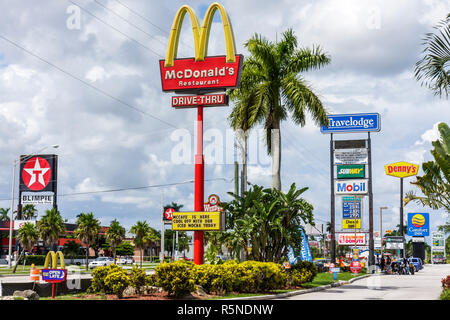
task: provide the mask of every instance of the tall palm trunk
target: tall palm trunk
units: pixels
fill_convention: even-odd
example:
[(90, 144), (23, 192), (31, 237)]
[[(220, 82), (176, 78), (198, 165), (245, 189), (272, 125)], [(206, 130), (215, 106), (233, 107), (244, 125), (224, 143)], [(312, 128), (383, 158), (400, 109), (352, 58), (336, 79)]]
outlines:
[(16, 262), (15, 267), (14, 265), (13, 273), (15, 273), (18, 265), (19, 265), (19, 263), (21, 259), (24, 255), (25, 250), (22, 250), (22, 251), (17, 261)]
[(248, 137), (247, 132), (243, 132), (242, 155), (242, 162), (241, 181), (241, 197), (247, 189), (247, 157), (248, 159), (247, 150), (247, 143)]
[(281, 178), (280, 174), (281, 164), (281, 143), (280, 124), (280, 120), (276, 119), (278, 120), (274, 120), (273, 126), (271, 130), (271, 146), (272, 168), (272, 188), (274, 189), (281, 190)]

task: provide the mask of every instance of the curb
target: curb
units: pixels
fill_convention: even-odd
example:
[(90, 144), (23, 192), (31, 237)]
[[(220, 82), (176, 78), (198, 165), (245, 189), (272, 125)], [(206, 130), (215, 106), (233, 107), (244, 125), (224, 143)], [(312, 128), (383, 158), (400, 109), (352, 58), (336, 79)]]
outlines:
[(238, 298), (222, 299), (225, 300), (265, 300), (282, 298), (314, 292), (321, 291), (334, 287), (338, 287), (344, 285), (352, 283), (355, 281), (365, 278), (369, 277), (373, 274), (369, 274), (361, 276), (345, 281), (339, 280), (339, 282), (334, 283), (327, 285), (322, 286), (303, 290), (299, 290), (278, 294), (258, 296), (246, 297)]

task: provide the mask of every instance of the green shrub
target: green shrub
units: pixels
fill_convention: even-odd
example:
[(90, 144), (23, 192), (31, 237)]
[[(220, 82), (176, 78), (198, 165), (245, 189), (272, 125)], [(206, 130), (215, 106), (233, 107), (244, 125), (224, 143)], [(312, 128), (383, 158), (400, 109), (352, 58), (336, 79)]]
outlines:
[[(44, 265), (46, 256), (44, 255), (27, 255), (26, 257), (25, 264), (28, 265), (34, 264), (37, 266)], [(24, 256), (19, 260), (18, 264), (20, 265), (23, 265)]]
[(443, 290), (441, 294), (440, 295), (439, 299), (442, 300), (450, 300), (450, 289), (446, 289), (448, 290)]
[(194, 268), (194, 275), (195, 283), (201, 286), (208, 293), (214, 292), (220, 295), (232, 291), (233, 287), (234, 273), (235, 267), (229, 264), (213, 265), (203, 264), (205, 265), (196, 265)]
[(163, 263), (155, 268), (156, 281), (156, 285), (164, 290), (168, 292), (168, 295), (173, 295), (176, 297), (180, 297), (196, 290), (196, 287), (193, 279), (194, 277), (194, 273), (193, 271), (194, 265), (192, 262), (180, 261), (176, 261), (171, 263)]
[(136, 290), (136, 293), (140, 294), (141, 292), (142, 287), (146, 285), (146, 275), (144, 270), (135, 265), (131, 270), (131, 271), (129, 276), (132, 287)]
[(151, 275), (146, 275), (145, 278), (145, 285), (148, 286), (156, 286), (156, 281), (157, 283), (156, 276), (157, 275), (153, 274)]
[(116, 294), (118, 298), (122, 298), (124, 290), (130, 285), (130, 279), (126, 272), (120, 269), (115, 270), (117, 271), (109, 272), (107, 275), (104, 281), (106, 286), (114, 293)]
[(117, 264), (111, 264), (107, 266), (100, 266), (94, 269), (92, 273), (92, 278), (90, 287), (88, 289), (89, 292), (91, 292), (112, 293), (112, 289), (107, 286), (105, 282), (105, 279), (109, 273), (115, 272), (123, 269), (121, 267), (116, 265)]
[(282, 266), (282, 265), (270, 262), (245, 261), (244, 263), (236, 264), (234, 274), (235, 275), (233, 283), (233, 291), (242, 292), (264, 292), (271, 290), (279, 289), (285, 286), (286, 280), (286, 275)]
[(318, 273), (317, 267), (311, 262), (305, 261), (300, 261), (300, 262), (292, 266), (288, 274), (288, 284), (294, 286), (300, 286), (304, 283), (311, 282)]

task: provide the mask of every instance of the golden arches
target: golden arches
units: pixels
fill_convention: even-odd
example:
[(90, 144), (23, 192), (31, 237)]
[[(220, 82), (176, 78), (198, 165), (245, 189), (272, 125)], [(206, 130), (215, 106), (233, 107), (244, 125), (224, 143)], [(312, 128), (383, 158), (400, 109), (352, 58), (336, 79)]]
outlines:
[(197, 61), (202, 61), (207, 54), (207, 50), (211, 25), (215, 13), (218, 9), (220, 14), (224, 31), (226, 48), (226, 62), (235, 62), (235, 42), (231, 24), (229, 20), (228, 15), (224, 7), (216, 2), (210, 5), (207, 10), (204, 17), (201, 28), (197, 17), (193, 9), (187, 5), (183, 5), (177, 12), (174, 19), (170, 33), (165, 62), (165, 66), (168, 67), (173, 66), (173, 62), (177, 55), (178, 46), (181, 27), (186, 13), (188, 13), (190, 17), (194, 41), (195, 59)]
[(65, 269), (65, 262), (63, 253), (61, 251), (57, 251), (56, 253), (53, 251), (51, 251), (47, 254), (44, 265), (44, 269), (47, 269), (49, 265), (51, 258), (52, 265), (52, 269), (57, 269), (58, 259), (58, 257), (61, 262), (61, 269)]

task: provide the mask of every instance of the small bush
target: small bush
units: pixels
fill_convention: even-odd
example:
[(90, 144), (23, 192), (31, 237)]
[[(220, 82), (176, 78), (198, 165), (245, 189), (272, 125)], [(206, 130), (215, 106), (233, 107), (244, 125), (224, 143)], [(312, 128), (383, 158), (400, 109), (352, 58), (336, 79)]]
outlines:
[(145, 285), (148, 286), (156, 286), (156, 281), (157, 283), (156, 276), (157, 275), (153, 274), (151, 275), (146, 275), (145, 280)]
[(450, 275), (446, 276), (448, 277), (442, 279), (441, 282), (443, 290), (447, 290), (450, 289)]
[[(25, 260), (25, 264), (28, 265), (35, 264), (36, 266), (43, 265), (44, 265), (46, 256), (44, 255), (27, 255)], [(23, 263), (24, 257), (22, 257), (18, 263), (19, 265), (23, 265)]]
[(441, 294), (440, 295), (439, 299), (442, 300), (450, 300), (450, 289), (446, 289), (448, 290), (443, 290)]
[(311, 262), (305, 261), (301, 261), (294, 265), (293, 265), (289, 271), (288, 278), (288, 284), (294, 286), (300, 286), (304, 283), (311, 282), (318, 273), (317, 267)]
[(115, 294), (116, 294), (118, 298), (122, 298), (124, 290), (130, 285), (130, 279), (126, 272), (118, 269), (117, 271), (109, 272), (104, 281), (106, 286)]
[(171, 263), (163, 263), (155, 268), (155, 273), (157, 282), (156, 285), (164, 290), (168, 292), (168, 295), (173, 295), (176, 297), (180, 297), (196, 290), (195, 284), (193, 279), (194, 277), (194, 273), (193, 271), (194, 265), (192, 262), (180, 261), (176, 261)]
[(286, 280), (286, 275), (283, 266), (279, 264), (268, 262), (245, 261), (244, 263), (236, 264), (234, 273), (235, 277), (233, 283), (233, 291), (244, 292), (265, 292), (271, 290), (279, 289), (285, 286)]
[(198, 265), (194, 267), (194, 275), (195, 283), (202, 286), (208, 294), (209, 293), (214, 292), (220, 295), (232, 291), (233, 287), (234, 271), (235, 267), (229, 264), (213, 265), (203, 264), (205, 265)]
[(146, 276), (145, 271), (137, 266), (133, 266), (133, 268), (132, 268), (129, 276), (132, 287), (136, 290), (136, 293), (140, 294), (141, 292), (142, 287), (146, 285)]
[(111, 264), (107, 266), (100, 266), (94, 269), (92, 273), (92, 278), (90, 287), (88, 289), (89, 292), (91, 292), (112, 293), (112, 289), (107, 286), (105, 282), (105, 279), (109, 273), (115, 272), (123, 269), (115, 264)]

